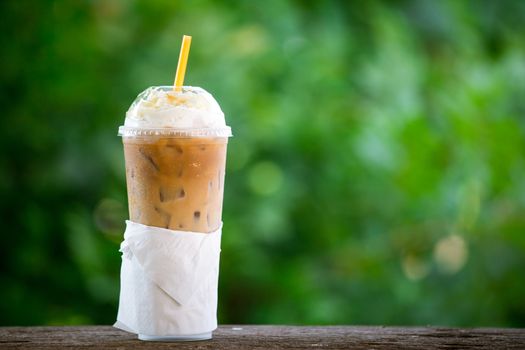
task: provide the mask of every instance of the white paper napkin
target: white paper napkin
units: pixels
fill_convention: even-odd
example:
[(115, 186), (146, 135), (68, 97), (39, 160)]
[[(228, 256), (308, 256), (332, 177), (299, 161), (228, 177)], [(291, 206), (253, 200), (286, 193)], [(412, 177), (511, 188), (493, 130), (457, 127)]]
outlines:
[(210, 332), (217, 328), (216, 311), (221, 232), (221, 228), (212, 233), (200, 233), (169, 230), (126, 221), (127, 226), (121, 246), (122, 257), (121, 278), (121, 288), (117, 321), (114, 326), (129, 332), (153, 336), (172, 336), (189, 335)]

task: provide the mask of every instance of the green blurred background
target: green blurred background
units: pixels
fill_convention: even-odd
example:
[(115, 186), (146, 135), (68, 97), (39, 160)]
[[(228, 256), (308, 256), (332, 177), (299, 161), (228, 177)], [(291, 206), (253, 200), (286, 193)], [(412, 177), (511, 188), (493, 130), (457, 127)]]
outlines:
[(112, 324), (116, 316), (119, 288), (120, 244), (127, 212), (123, 151), (117, 130), (131, 101), (145, 87), (172, 83), (182, 34), (194, 36), (185, 83), (207, 88), (218, 99), (236, 136), (230, 140), (226, 184), (220, 286), (219, 322), (226, 323), (439, 325), (460, 326), (525, 326), (525, 1), (281, 1), (177, 1), (0, 1), (0, 106), (0, 210), (2, 222), (0, 252), (0, 325)]

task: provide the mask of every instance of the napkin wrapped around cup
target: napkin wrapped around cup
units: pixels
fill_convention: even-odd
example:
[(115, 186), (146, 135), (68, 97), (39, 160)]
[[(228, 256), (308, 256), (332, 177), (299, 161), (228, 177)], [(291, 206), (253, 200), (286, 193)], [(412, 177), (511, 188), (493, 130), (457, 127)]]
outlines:
[(121, 285), (118, 315), (115, 327), (133, 333), (151, 336), (180, 336), (211, 332), (217, 328), (216, 312), (221, 232), (221, 228), (211, 233), (201, 233), (177, 231), (144, 225), (126, 220), (127, 225), (120, 251), (122, 252)]

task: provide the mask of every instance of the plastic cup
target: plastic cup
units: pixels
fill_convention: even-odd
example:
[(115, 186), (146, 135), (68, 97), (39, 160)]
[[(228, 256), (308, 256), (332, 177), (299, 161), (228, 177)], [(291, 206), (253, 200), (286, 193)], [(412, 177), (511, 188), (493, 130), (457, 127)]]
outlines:
[[(121, 126), (118, 133), (123, 139), (126, 169), (126, 177), (130, 220), (141, 224), (175, 230), (208, 233), (217, 230), (221, 224), (226, 154), (228, 138), (232, 135), (229, 127), (199, 129), (163, 128), (146, 128)], [(191, 93), (191, 88), (185, 88)]]
[[(204, 233), (214, 232), (221, 227), (226, 155), (228, 139), (231, 135), (230, 127), (214, 129), (145, 128), (121, 126), (118, 134), (122, 136), (125, 159), (128, 201), (130, 220), (145, 225), (180, 231), (190, 231)], [(139, 334), (139, 339), (153, 341), (189, 341), (211, 339), (211, 332), (196, 334), (172, 335), (155, 336)]]
[(129, 209), (130, 220), (141, 224), (175, 230), (208, 233), (217, 230), (221, 223), (225, 169), (226, 153), (228, 137), (196, 137), (169, 135), (141, 135), (139, 136), (123, 136)]

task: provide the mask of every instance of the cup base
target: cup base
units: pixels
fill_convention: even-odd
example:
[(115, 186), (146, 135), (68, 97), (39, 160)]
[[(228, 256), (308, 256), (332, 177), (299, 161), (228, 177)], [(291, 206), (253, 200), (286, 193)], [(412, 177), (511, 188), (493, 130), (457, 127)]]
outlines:
[(188, 335), (184, 335), (162, 336), (154, 336), (150, 335), (138, 334), (138, 339), (144, 341), (172, 342), (177, 342), (196, 341), (207, 340), (212, 339), (212, 332), (207, 332), (203, 333)]

